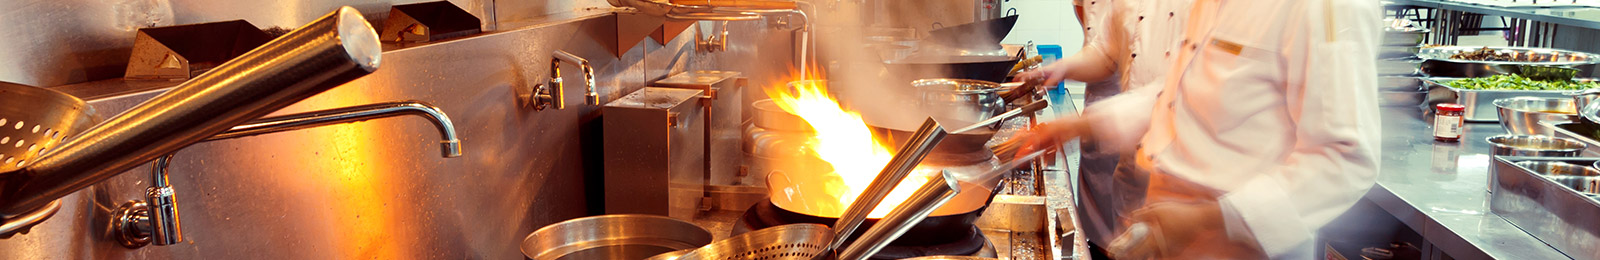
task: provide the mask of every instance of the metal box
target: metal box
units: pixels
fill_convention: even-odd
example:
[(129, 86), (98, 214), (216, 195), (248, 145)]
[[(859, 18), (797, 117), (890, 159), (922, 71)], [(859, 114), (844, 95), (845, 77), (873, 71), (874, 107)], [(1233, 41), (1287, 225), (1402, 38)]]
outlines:
[(1523, 161), (1560, 161), (1580, 165), (1589, 165), (1600, 159), (1592, 157), (1571, 158), (1494, 156), (1494, 162), (1491, 169), (1491, 186), (1490, 205), (1491, 211), (1531, 235), (1561, 252), (1576, 259), (1589, 259), (1600, 258), (1600, 202), (1565, 186), (1541, 176), (1528, 169), (1514, 164)]
[(742, 107), (740, 102), (743, 85), (748, 81), (741, 77), (739, 72), (727, 71), (710, 71), (700, 70), (676, 74), (650, 84), (654, 87), (700, 90), (705, 93), (706, 102), (705, 125), (706, 138), (705, 148), (708, 156), (705, 157), (707, 182), (712, 185), (765, 185), (742, 172), (740, 168), (743, 164), (741, 119)]
[(705, 146), (704, 106), (700, 103), (704, 92), (699, 90), (645, 87), (607, 104), (602, 111), (605, 162), (604, 191), (605, 213), (610, 214), (655, 214), (690, 220), (698, 208), (704, 192)]

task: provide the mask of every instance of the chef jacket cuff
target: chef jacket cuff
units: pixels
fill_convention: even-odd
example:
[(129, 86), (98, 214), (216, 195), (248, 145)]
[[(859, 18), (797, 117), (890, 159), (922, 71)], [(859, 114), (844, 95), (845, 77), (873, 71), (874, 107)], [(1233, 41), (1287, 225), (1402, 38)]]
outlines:
[(1298, 211), (1288, 199), (1289, 195), (1273, 175), (1262, 175), (1254, 178), (1239, 188), (1222, 196), (1219, 201), (1221, 205), (1228, 236), (1236, 241), (1256, 241), (1268, 256), (1281, 256), (1293, 252), (1310, 241), (1310, 230), (1299, 220)]

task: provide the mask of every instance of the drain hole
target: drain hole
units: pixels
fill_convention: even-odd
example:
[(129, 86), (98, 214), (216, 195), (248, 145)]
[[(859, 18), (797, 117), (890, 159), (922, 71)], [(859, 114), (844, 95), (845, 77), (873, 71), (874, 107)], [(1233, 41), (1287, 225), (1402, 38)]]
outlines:
[(37, 133), (41, 130), (41, 126), (39, 125), (35, 125), (32, 129), (32, 131), (30, 132)]
[(20, 121), (17, 121), (14, 127), (16, 129), (22, 129), (24, 122), (19, 120)]

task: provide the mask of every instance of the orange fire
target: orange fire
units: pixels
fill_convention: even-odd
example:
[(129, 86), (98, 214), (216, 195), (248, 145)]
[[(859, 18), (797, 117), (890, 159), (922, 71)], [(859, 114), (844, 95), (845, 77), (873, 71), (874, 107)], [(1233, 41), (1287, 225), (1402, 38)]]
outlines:
[[(771, 89), (767, 92), (774, 102), (785, 111), (801, 117), (815, 129), (814, 134), (808, 142), (807, 149), (821, 159), (831, 165), (835, 171), (824, 177), (836, 177), (838, 181), (830, 181), (824, 188), (828, 196), (837, 198), (838, 205), (825, 205), (821, 212), (832, 212), (831, 217), (838, 217), (859, 196), (893, 157), (892, 143), (874, 137), (869, 127), (863, 120), (859, 113), (847, 111), (827, 92), (826, 81), (816, 80), (797, 81), (786, 88)], [(913, 174), (903, 181), (869, 214), (868, 218), (880, 218), (908, 198), (928, 179), (924, 176)]]

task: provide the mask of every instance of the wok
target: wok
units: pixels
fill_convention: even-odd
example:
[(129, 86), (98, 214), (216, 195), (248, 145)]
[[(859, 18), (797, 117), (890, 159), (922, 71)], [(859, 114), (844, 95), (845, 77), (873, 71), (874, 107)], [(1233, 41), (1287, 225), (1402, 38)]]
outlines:
[(905, 80), (901, 82), (909, 82), (916, 79), (939, 78), (952, 78), (981, 80), (993, 82), (1006, 82), (1007, 76), (1015, 65), (1022, 59), (1011, 55), (974, 55), (952, 54), (932, 54), (920, 53), (904, 59), (885, 61), (884, 66), (891, 76), (898, 77)]
[[(804, 223), (831, 224), (836, 222), (838, 218), (821, 215), (818, 199), (824, 199), (837, 205), (836, 198), (820, 194), (826, 194), (826, 185), (819, 185), (830, 181), (830, 175), (815, 173), (794, 173), (774, 172), (768, 176), (770, 198), (767, 202), (757, 204), (753, 209), (759, 216), (771, 216), (785, 223)], [(913, 227), (892, 244), (899, 245), (917, 246), (943, 244), (964, 236), (958, 236), (973, 231), (973, 224), (982, 212), (991, 193), (989, 189), (973, 183), (961, 182), (961, 192), (956, 197), (937, 209), (925, 219)], [(863, 222), (861, 228), (869, 228), (879, 219), (869, 218)], [(858, 232), (850, 237), (851, 241), (862, 233)]]
[(930, 30), (927, 37), (922, 41), (933, 44), (968, 49), (995, 48), (1007, 36), (1019, 19), (1017, 14), (1004, 17)]
[[(987, 128), (983, 128), (961, 133), (951, 133), (937, 146), (929, 157), (929, 161), (945, 161), (950, 156), (959, 156), (966, 155), (982, 158), (966, 158), (974, 160), (988, 160), (989, 151), (985, 145), (998, 131)], [(922, 121), (915, 116), (899, 115), (893, 115), (885, 113), (873, 113), (878, 111), (861, 111), (864, 120), (874, 132), (874, 136), (883, 137), (893, 141), (893, 146), (900, 146), (909, 139)], [(934, 116), (935, 120), (946, 126), (959, 127), (970, 125), (978, 122), (973, 121)]]

